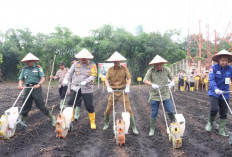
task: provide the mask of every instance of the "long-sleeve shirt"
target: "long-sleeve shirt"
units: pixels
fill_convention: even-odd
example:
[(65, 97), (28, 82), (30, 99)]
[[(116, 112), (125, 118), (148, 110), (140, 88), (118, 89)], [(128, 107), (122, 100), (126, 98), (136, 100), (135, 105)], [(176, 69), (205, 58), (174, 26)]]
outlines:
[[(158, 71), (153, 67), (148, 70), (145, 76), (143, 81), (147, 81), (147, 80), (151, 82), (152, 84), (156, 84), (160, 86), (160, 88), (162, 99), (163, 101), (170, 98), (170, 95), (168, 87), (164, 85), (168, 85), (168, 79), (173, 80), (173, 75), (170, 70), (166, 67), (163, 67), (162, 70)], [(151, 100), (160, 101), (160, 98), (158, 89), (153, 89), (151, 86), (150, 90), (150, 94), (149, 101)]]
[[(218, 96), (215, 92), (216, 89), (219, 89), (223, 91), (229, 91), (229, 84), (230, 83), (226, 84), (226, 79), (230, 79), (231, 81), (232, 75), (232, 66), (228, 65), (224, 68), (219, 64), (218, 64), (211, 66), (211, 67), (209, 71), (209, 86), (208, 95), (215, 96), (213, 97), (219, 98), (219, 94)], [(224, 93), (225, 98), (228, 99), (229, 99), (230, 96), (229, 93)]]
[(63, 81), (65, 77), (66, 73), (67, 75), (68, 69), (69, 68), (65, 68), (64, 70), (59, 69), (56, 73), (55, 77), (54, 75), (54, 80), (60, 79), (59, 80), (59, 85), (60, 83), (59, 87), (63, 86)]
[[(70, 82), (72, 83), (71, 88), (73, 90), (77, 92), (78, 92), (81, 87), (81, 93), (92, 93), (93, 91), (91, 86), (90, 83), (92, 83), (95, 79), (97, 75), (97, 69), (96, 64), (92, 61), (88, 61), (88, 63), (87, 64), (83, 64), (80, 62), (78, 62), (74, 63), (66, 75), (65, 78), (66, 79)], [(84, 86), (79, 86), (78, 83), (79, 85), (82, 81), (86, 81), (88, 83)]]

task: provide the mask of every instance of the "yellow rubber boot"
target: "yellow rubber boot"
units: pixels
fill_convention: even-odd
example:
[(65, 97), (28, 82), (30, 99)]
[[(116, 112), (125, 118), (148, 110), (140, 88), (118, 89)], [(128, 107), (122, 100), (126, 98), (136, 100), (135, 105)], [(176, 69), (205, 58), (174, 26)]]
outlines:
[(182, 86), (180, 87), (181, 91), (184, 91), (184, 86)]
[(89, 113), (89, 117), (90, 121), (91, 129), (96, 129), (95, 118), (95, 112), (93, 113)]

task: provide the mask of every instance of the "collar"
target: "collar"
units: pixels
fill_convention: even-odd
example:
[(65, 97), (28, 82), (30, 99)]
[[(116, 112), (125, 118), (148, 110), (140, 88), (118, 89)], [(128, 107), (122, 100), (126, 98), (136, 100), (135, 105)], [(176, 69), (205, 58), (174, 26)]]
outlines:
[[(224, 68), (218, 63), (218, 67), (219, 69), (223, 69)], [(229, 69), (228, 68), (229, 66), (227, 65), (224, 69)]]
[(115, 70), (119, 69), (123, 66), (121, 64), (119, 67), (115, 67), (114, 65), (114, 68)]
[(163, 66), (161, 70), (157, 70), (154, 66), (153, 68), (155, 71), (156, 72), (163, 71), (164, 69), (164, 68)]

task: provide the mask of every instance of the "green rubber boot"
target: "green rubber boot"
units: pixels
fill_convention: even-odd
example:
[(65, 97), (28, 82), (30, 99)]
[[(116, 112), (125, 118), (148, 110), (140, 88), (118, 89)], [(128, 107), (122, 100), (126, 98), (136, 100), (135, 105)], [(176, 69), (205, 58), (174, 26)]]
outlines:
[(50, 111), (48, 115), (51, 120), (52, 124), (52, 126), (56, 126), (56, 119), (54, 115), (53, 115)]
[(213, 127), (213, 123), (216, 117), (217, 116), (209, 116), (207, 124), (205, 128), (206, 131), (211, 132)]
[(130, 117), (130, 120), (132, 128), (133, 134), (138, 135), (139, 133), (136, 127), (135, 121), (134, 117)]
[(64, 100), (62, 98), (60, 101), (60, 109), (62, 109), (66, 106), (64, 104)]
[(74, 118), (76, 120), (78, 120), (80, 116), (80, 107), (77, 106), (75, 109), (75, 113)]
[(109, 127), (109, 115), (105, 113), (104, 114), (104, 125), (103, 130), (107, 130)]
[(21, 120), (24, 124), (26, 121), (26, 117), (21, 115)]
[(171, 122), (171, 123), (176, 122), (176, 119), (173, 113), (168, 113), (169, 118)]
[(153, 136), (155, 132), (156, 118), (151, 118), (150, 121), (150, 127), (149, 136)]
[(219, 122), (219, 134), (225, 137), (226, 137), (230, 136), (225, 133), (225, 128), (227, 123), (226, 119), (220, 119)]

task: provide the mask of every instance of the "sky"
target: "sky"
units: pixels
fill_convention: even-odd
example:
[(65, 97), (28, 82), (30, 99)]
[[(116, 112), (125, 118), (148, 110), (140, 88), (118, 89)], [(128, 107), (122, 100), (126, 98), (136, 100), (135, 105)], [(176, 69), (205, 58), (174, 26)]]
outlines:
[(90, 31), (101, 27), (105, 24), (110, 24), (116, 27), (124, 28), (128, 31), (135, 33), (135, 29), (138, 25), (142, 25), (145, 32), (156, 32), (158, 31), (162, 33), (170, 29), (176, 29), (181, 31), (183, 37), (187, 35), (189, 29), (190, 34), (199, 32), (199, 20), (201, 20), (201, 29), (203, 34), (206, 35), (207, 33), (206, 25), (209, 24), (210, 39), (214, 38), (214, 29), (222, 36), (226, 33), (232, 32), (232, 27), (228, 27), (229, 22), (232, 20), (232, 11), (229, 7), (232, 6), (232, 0), (0, 0), (0, 31), (3, 32), (10, 28), (29, 28), (32, 33), (49, 33), (53, 32), (56, 26), (68, 27), (73, 33), (82, 36), (88, 36)]

